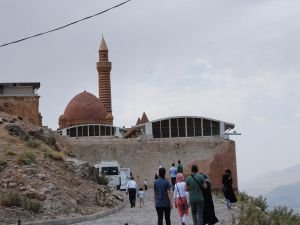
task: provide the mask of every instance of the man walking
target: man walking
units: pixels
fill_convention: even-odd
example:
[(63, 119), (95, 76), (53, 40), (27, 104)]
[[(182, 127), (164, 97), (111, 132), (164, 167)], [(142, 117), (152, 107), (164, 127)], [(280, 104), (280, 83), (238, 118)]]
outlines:
[(180, 160), (178, 160), (177, 171), (177, 173), (182, 173), (183, 175), (183, 167)]
[(130, 182), (129, 180), (127, 184), (126, 194), (129, 193), (129, 199), (131, 206), (131, 208), (135, 207), (136, 199), (136, 194), (138, 189), (137, 184), (134, 180), (134, 178), (132, 175), (130, 178)]
[(197, 165), (192, 165), (191, 170), (192, 174), (187, 178), (186, 184), (189, 195), (191, 207), (193, 221), (193, 225), (203, 225), (203, 217), (204, 199), (202, 191), (202, 188), (207, 188), (206, 183), (203, 176), (202, 175), (198, 173), (198, 169)]
[(173, 190), (174, 192), (174, 187), (176, 182), (176, 178), (177, 168), (175, 167), (175, 163), (172, 163), (172, 167), (169, 169), (169, 173), (171, 178), (172, 188), (173, 186)]

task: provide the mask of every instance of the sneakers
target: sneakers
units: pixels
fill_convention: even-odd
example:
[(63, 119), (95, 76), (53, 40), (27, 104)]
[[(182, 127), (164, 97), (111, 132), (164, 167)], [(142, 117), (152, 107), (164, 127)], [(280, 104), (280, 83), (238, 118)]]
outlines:
[(226, 199), (226, 204), (228, 209), (231, 209), (232, 204), (231, 204), (230, 200)]
[(231, 203), (227, 203), (227, 208), (230, 209), (231, 209), (232, 204)]

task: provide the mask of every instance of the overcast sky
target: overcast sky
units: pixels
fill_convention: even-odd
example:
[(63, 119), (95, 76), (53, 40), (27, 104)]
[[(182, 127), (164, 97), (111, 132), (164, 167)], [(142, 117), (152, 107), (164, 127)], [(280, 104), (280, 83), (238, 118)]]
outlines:
[[(112, 66), (111, 80), (112, 86), (112, 103), (115, 126), (133, 126), (138, 118), (145, 110), (150, 120), (179, 115), (202, 116), (234, 123), (241, 136), (231, 137), (236, 141), (237, 163), (239, 180), (244, 181), (263, 173), (288, 167), (299, 163), (300, 155), (299, 143), (300, 107), (300, 43), (300, 0), (294, 0), (162, 0), (133, 0), (127, 4), (107, 13), (59, 31), (0, 49), (0, 82), (41, 82), (41, 87), (38, 92), (40, 96), (40, 110), (43, 116), (43, 123), (54, 129), (58, 128), (58, 118), (63, 112), (69, 101), (77, 94), (85, 90), (97, 95), (97, 74), (96, 65), (101, 37), (104, 33)], [(48, 0), (6, 1), (2, 0), (0, 10), (0, 44), (54, 28), (101, 11), (121, 2), (116, 0)]]

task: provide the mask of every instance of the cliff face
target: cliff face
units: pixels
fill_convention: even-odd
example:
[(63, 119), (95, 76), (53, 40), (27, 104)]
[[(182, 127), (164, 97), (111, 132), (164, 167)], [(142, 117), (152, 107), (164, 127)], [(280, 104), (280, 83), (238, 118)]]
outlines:
[(39, 112), (39, 96), (0, 96), (0, 112), (4, 112), (15, 116), (20, 117), (24, 120), (29, 121), (29, 122), (39, 126), (43, 125), (42, 124), (42, 120), (41, 116)]
[(198, 165), (200, 171), (208, 174), (212, 182), (214, 189), (222, 189), (221, 179), (225, 168), (231, 168), (234, 182), (233, 184), (234, 188), (238, 189), (237, 178), (236, 160), (235, 149), (235, 142), (215, 137), (202, 137), (200, 138), (183, 138), (161, 139), (146, 140), (128, 139), (100, 139), (92, 138), (80, 139), (68, 138), (68, 141), (77, 157), (92, 164), (98, 163), (102, 160), (118, 160), (122, 167), (129, 167), (133, 173), (136, 181), (141, 185), (147, 177), (150, 187), (153, 183), (154, 179), (154, 175), (157, 171), (159, 166), (162, 165), (168, 170), (173, 162), (176, 164), (180, 159), (184, 167), (184, 175), (189, 175), (193, 164)]

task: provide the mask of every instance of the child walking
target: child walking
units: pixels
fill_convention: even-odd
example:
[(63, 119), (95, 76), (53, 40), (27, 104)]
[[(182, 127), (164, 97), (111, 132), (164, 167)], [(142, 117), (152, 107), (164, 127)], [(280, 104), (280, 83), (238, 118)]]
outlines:
[(144, 199), (143, 201), (144, 197), (144, 193), (145, 195), (143, 188), (139, 188), (138, 195), (139, 200), (140, 204), (140, 209), (143, 205), (144, 208)]

